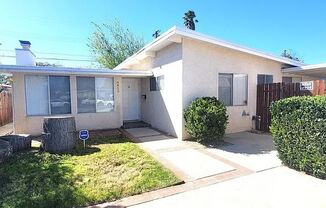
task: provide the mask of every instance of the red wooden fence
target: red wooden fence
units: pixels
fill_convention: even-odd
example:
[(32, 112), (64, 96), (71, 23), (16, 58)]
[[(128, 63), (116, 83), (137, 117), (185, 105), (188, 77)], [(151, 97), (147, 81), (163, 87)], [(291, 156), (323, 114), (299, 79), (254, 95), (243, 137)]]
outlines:
[(269, 131), (269, 127), (271, 120), (271, 115), (269, 111), (269, 108), (272, 102), (285, 98), (294, 96), (315, 95), (325, 95), (325, 80), (317, 80), (313, 82), (313, 90), (309, 91), (310, 90), (300, 90), (300, 83), (283, 83), (261, 84), (257, 85), (257, 94), (256, 117), (256, 127), (258, 130), (267, 132)]
[(0, 95), (0, 126), (2, 126), (6, 124), (11, 123), (13, 120), (12, 103), (12, 96), (11, 92), (1, 92)]

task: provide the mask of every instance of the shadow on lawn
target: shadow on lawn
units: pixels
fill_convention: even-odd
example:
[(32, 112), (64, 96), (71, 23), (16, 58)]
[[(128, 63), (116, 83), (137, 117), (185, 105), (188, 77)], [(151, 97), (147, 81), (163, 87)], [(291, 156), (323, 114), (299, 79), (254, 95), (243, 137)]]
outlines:
[(73, 185), (73, 175), (72, 164), (67, 164), (63, 162), (65, 156), (61, 155), (32, 151), (25, 153), (17, 154), (0, 166), (0, 207), (71, 207), (87, 201), (87, 198), (80, 193)]

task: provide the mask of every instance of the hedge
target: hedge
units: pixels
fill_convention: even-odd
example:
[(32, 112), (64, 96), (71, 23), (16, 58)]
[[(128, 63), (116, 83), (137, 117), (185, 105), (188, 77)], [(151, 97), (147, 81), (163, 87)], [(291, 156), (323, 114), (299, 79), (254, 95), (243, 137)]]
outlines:
[(184, 112), (184, 116), (186, 129), (190, 136), (199, 142), (204, 141), (219, 141), (224, 136), (228, 118), (224, 104), (218, 101), (216, 97), (201, 97), (203, 98), (198, 98), (192, 102)]
[(326, 179), (326, 96), (321, 96), (309, 97), (305, 96), (303, 97), (293, 97), (284, 99), (273, 103), (270, 109), (272, 118), (270, 129), (278, 152), (279, 157), (284, 164), (299, 171), (303, 171), (319, 178)]

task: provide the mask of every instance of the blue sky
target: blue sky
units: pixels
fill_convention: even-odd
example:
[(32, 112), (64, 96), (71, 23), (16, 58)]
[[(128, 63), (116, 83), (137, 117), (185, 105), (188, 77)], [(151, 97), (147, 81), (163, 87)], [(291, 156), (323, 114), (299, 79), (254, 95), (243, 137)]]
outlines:
[[(217, 0), (206, 1), (202, 0), (174, 0), (154, 1), (144, 0), (93, 0), (89, 1), (75, 0), (38, 1), (34, 0), (0, 0), (0, 52), (0, 56), (13, 54), (13, 49), (19, 46), (18, 39), (30, 40), (32, 44), (32, 50), (36, 52), (38, 57), (54, 57), (86, 60), (91, 59), (89, 50), (87, 46), (87, 40), (94, 28), (90, 22), (104, 23), (117, 18), (125, 25), (148, 42), (152, 39), (151, 34), (157, 29), (164, 31), (175, 25), (183, 26), (182, 14), (189, 9), (194, 10), (198, 18), (197, 31), (211, 35), (215, 37), (278, 55), (285, 49), (292, 49), (303, 58), (306, 63), (317, 63), (326, 62), (326, 1), (318, 0), (294, 1), (276, 0), (272, 1), (254, 0), (243, 1)], [(85, 62), (71, 62), (72, 65), (89, 65)], [(10, 59), (0, 58), (0, 62), (5, 63)], [(39, 52), (55, 53), (61, 54), (45, 54)]]

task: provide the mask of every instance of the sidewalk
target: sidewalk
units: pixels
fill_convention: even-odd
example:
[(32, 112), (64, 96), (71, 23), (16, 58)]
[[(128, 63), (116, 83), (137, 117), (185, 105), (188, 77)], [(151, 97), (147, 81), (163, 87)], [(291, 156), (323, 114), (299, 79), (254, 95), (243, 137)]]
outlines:
[(10, 124), (7, 124), (3, 126), (0, 127), (0, 136), (9, 135), (7, 134), (12, 134), (13, 132), (13, 123), (8, 123)]

